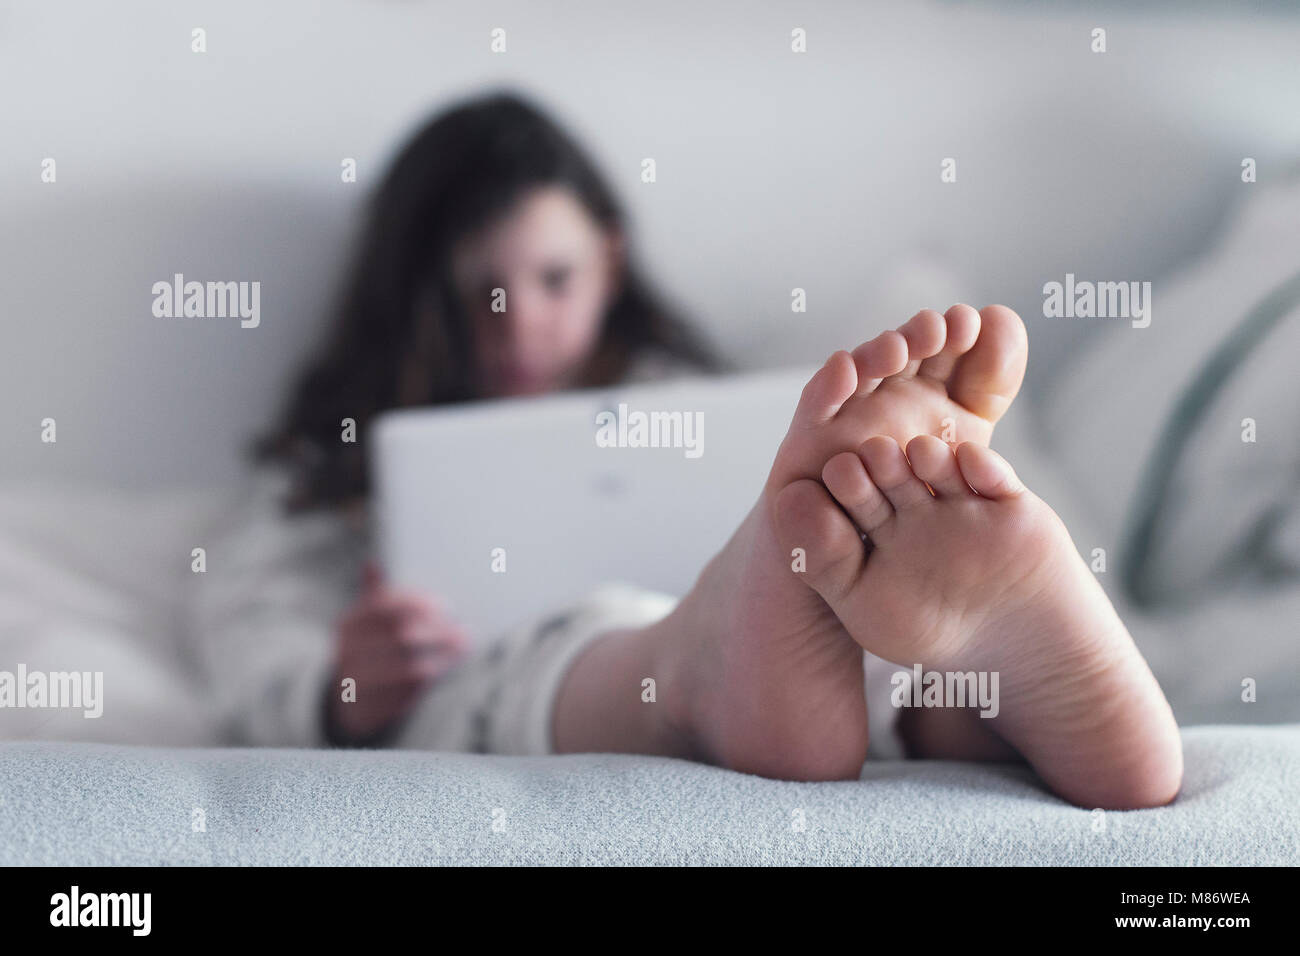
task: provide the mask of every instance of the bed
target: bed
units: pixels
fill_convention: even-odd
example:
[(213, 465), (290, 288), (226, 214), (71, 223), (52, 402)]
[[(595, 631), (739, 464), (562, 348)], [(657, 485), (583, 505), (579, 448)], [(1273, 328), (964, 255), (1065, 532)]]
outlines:
[(0, 745), (0, 864), (9, 865), (305, 865), (558, 864), (1105, 865), (1110, 866), (1293, 865), (1300, 861), (1300, 725), (1265, 727), (1200, 727), (1184, 730), (1187, 771), (1182, 793), (1170, 808), (1110, 813), (1074, 808), (1046, 792), (1026, 768), (925, 761), (868, 763), (860, 781), (810, 784), (775, 781), (678, 760), (616, 755), (580, 755), (542, 758), (385, 751), (148, 747), (104, 744), (12, 742)]
[[(810, 784), (775, 781), (673, 759), (611, 755), (534, 758), (381, 750), (360, 751), (230, 747), (210, 717), (203, 692), (169, 633), (181, 616), (189, 543), (226, 505), (222, 495), (189, 491), (144, 497), (121, 492), (9, 487), (0, 497), (0, 670), (18, 664), (102, 669), (114, 696), (98, 720), (58, 711), (9, 711), (0, 745), (0, 865), (713, 863), (1223, 865), (1300, 863), (1300, 723), (1242, 723), (1254, 714), (1225, 702), (1206, 706), (1195, 681), (1162, 675), (1177, 709), (1233, 722), (1184, 727), (1186, 778), (1180, 797), (1166, 809), (1107, 813), (1073, 807), (1048, 793), (1026, 767), (925, 761), (870, 761), (858, 782)], [(1030, 466), (1028, 480), (1048, 483), (1048, 471)], [(1023, 429), (1010, 428), (1002, 446), (1023, 440)]]

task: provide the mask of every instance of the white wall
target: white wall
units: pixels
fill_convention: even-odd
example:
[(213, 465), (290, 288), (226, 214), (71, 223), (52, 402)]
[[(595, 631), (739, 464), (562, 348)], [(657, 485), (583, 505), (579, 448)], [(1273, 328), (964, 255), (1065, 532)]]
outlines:
[[(77, 478), (136, 484), (223, 481), (237, 470), (236, 445), (269, 420), (287, 377), (316, 340), (357, 208), (402, 134), (450, 97), (512, 83), (548, 104), (589, 143), (629, 204), (647, 271), (744, 365), (817, 360), (929, 306), (1004, 300), (1031, 318), (1032, 375), (1037, 382), (1080, 332), (1041, 319), (1041, 283), (1067, 273), (1113, 279), (1157, 279), (1207, 242), (1241, 190), (1237, 163), (1253, 155), (1264, 178), (1300, 157), (1300, 19), (1277, 12), (1228, 18), (1159, 5), (1145, 18), (1110, 4), (1093, 13), (1037, 12), (1030, 4), (822, 3), (811, 9), (775, 2), (608, 4), (600, 2), (440, 3), (148, 2), (27, 4), (0, 7), (0, 431), (5, 479)], [(153, 319), (150, 285), (177, 272), (199, 279), (261, 280), (263, 324)], [(637, 181), (641, 157), (655, 156), (660, 180), (650, 187)], [(808, 289), (809, 315), (790, 315), (791, 287)], [(339, 161), (356, 157), (362, 182), (340, 184)], [(488, 30), (507, 28), (509, 53), (490, 54)], [(939, 160), (958, 158), (958, 184), (939, 183)], [(1089, 52), (1091, 27), (1108, 28), (1109, 53)], [(58, 419), (58, 445), (39, 443), (39, 421)], [(809, 53), (789, 52), (793, 26), (808, 29)], [(190, 53), (190, 29), (207, 29), (208, 53)], [(56, 158), (58, 183), (40, 182), (43, 158)]]

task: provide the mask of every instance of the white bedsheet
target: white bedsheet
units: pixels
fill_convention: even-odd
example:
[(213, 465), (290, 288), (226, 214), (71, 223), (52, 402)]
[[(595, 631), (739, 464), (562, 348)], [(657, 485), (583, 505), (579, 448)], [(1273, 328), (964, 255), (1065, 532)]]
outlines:
[(34, 739), (189, 745), (211, 744), (219, 740), (202, 689), (196, 686), (176, 636), (187, 576), (192, 574), (190, 551), (202, 538), (197, 532), (222, 509), (224, 496), (190, 490), (151, 496), (71, 486), (9, 486), (0, 489), (0, 670), (15, 671), (20, 663), (30, 671), (103, 671), (105, 708), (100, 718), (86, 718), (80, 710), (0, 709), (0, 739)]

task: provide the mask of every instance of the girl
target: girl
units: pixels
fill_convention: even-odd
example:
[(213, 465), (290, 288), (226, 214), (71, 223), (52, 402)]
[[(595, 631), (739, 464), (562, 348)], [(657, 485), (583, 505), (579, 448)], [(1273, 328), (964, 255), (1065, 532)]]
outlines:
[[(554, 122), (518, 95), (499, 93), (463, 103), (432, 119), (402, 148), (375, 194), (325, 349), (302, 373), (277, 424), (253, 445), (256, 476), (209, 550), (216, 567), (201, 577), (191, 634), (228, 735), (240, 742), (280, 746), (371, 745), (391, 741), (413, 707), (463, 654), (464, 636), (429, 595), (393, 592), (366, 558), (369, 548), (365, 435), (374, 417), (389, 408), (536, 394), (717, 369), (719, 364), (700, 338), (656, 296), (630, 261), (624, 215), (588, 156)], [(439, 746), (488, 749), (492, 742), (440, 730)], [(343, 419), (356, 421), (356, 442), (341, 441)], [(355, 681), (355, 700), (342, 691), (347, 678)]]

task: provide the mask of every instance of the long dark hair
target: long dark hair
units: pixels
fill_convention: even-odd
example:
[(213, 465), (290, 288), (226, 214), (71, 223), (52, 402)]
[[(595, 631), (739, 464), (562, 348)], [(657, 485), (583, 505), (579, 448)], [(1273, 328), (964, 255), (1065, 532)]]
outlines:
[[(473, 401), (486, 395), (477, 375), (470, 321), (453, 284), (450, 253), (457, 240), (494, 220), (536, 186), (566, 186), (604, 229), (625, 231), (622, 209), (584, 150), (540, 109), (513, 92), (495, 92), (462, 103), (430, 119), (401, 149), (373, 197), (338, 304), (332, 332), (324, 349), (300, 374), (277, 426), (251, 445), (257, 462), (277, 462), (290, 468), (293, 487), (284, 507), (291, 513), (355, 502), (369, 491), (364, 435), (373, 416), (392, 407)], [(618, 290), (607, 311), (596, 349), (577, 386), (603, 386), (618, 381), (638, 356), (651, 350), (709, 372), (721, 365), (705, 342), (653, 292), (625, 253)], [(341, 441), (343, 418), (356, 420), (357, 442)], [(404, 374), (413, 364), (421, 373), (415, 381)]]

